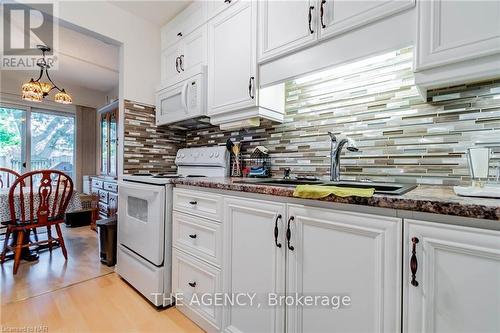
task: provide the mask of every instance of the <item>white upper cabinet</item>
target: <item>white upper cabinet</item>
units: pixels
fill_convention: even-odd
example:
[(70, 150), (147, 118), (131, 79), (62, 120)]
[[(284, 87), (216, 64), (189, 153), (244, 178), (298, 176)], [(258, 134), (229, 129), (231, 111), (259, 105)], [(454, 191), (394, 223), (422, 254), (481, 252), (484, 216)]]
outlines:
[(493, 79), (500, 76), (500, 0), (482, 1), (438, 0), (431, 1), (418, 1), (416, 46), (415, 59), (415, 83), (425, 98), (427, 89), (444, 87), (478, 81)]
[(410, 220), (405, 220), (403, 292), (404, 296), (403, 302), (405, 322), (403, 332), (421, 333), (428, 332), (500, 332), (500, 232)]
[(184, 37), (168, 48), (162, 51), (161, 58), (161, 84), (162, 88), (174, 85), (202, 71), (202, 66), (206, 65), (207, 61), (207, 29), (205, 24)]
[(168, 48), (175, 43), (206, 22), (207, 16), (207, 4), (203, 1), (195, 1), (168, 23), (161, 28), (161, 41), (162, 49)]
[[(286, 250), (284, 236), (285, 204), (276, 203), (245, 198), (226, 198), (224, 204), (224, 231), (223, 292), (228, 294), (245, 293), (256, 293), (253, 306), (227, 305), (223, 312), (223, 327), (225, 332), (284, 332), (284, 306), (267, 306), (267, 295), (271, 293), (283, 295), (285, 291), (285, 254)], [(275, 239), (275, 229), (279, 230)]]
[(161, 83), (162, 87), (181, 81), (181, 72), (179, 61), (179, 56), (182, 54), (181, 43), (180, 41), (163, 50), (161, 54)]
[(317, 37), (317, 11), (316, 0), (304, 1), (269, 1), (259, 1), (259, 63), (276, 56), (281, 55), (308, 45), (315, 41)]
[(319, 37), (324, 38), (334, 36), (359, 27), (391, 15), (414, 6), (416, 0), (367, 0), (361, 1), (339, 0), (319, 0), (319, 30)]
[(290, 229), (291, 241), (285, 245), (288, 249), (287, 256), (287, 295), (318, 295), (339, 296), (341, 301), (343, 296), (349, 296), (350, 301), (345, 300), (337, 310), (332, 308), (336, 305), (326, 306), (287, 306), (287, 333), (302, 332), (400, 332), (401, 272), (401, 219), (302, 206), (289, 205), (286, 227)]
[(466, 1), (434, 0), (432, 1), (419, 1), (418, 10), (418, 23), (417, 48), (415, 68), (417, 71), (499, 53), (500, 49), (500, 1)]
[(257, 72), (256, 51), (256, 3), (249, 1), (239, 1), (228, 9), (211, 20), (208, 24), (209, 45), (208, 50), (209, 65), (208, 74), (208, 116), (232, 110), (251, 107), (256, 105), (255, 89)]
[(232, 4), (236, 3), (237, 0), (206, 0), (208, 15), (208, 19), (210, 19), (231, 6)]

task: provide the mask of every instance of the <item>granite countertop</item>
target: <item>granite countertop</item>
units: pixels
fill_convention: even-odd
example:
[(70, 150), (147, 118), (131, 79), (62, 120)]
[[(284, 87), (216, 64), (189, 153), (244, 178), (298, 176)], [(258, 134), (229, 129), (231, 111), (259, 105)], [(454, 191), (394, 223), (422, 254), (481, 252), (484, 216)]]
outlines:
[[(415, 189), (402, 195), (391, 195), (377, 194), (370, 198), (358, 197), (343, 197), (330, 196), (320, 199), (304, 199), (307, 200), (313, 200), (387, 208), (422, 212), (492, 220), (500, 220), (500, 199), (465, 197), (456, 196), (451, 186), (420, 185)], [(203, 187), (215, 189), (271, 195), (287, 197), (293, 197), (294, 188), (245, 183), (238, 183), (234, 181), (242, 178), (209, 178), (181, 178), (172, 180), (174, 184), (192, 186)]]

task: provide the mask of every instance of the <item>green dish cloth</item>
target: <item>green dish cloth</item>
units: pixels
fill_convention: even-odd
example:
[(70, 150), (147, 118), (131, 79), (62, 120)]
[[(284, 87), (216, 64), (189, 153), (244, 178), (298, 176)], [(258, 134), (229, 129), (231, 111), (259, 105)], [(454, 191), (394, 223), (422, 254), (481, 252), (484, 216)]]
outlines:
[(297, 185), (292, 196), (301, 198), (314, 199), (323, 198), (332, 195), (343, 197), (355, 196), (362, 197), (372, 197), (375, 191), (375, 188), (355, 188), (343, 187), (331, 186), (309, 185)]

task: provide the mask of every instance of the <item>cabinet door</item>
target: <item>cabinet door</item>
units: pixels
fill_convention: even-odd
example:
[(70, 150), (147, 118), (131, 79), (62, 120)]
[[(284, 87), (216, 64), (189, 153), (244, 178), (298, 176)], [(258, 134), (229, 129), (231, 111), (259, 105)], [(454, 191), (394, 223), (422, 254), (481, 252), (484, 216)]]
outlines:
[(187, 78), (200, 72), (200, 66), (206, 65), (207, 53), (207, 29), (205, 24), (203, 26), (192, 32), (182, 40), (182, 44), (180, 52), (180, 65), (179, 65), (183, 78)]
[[(283, 234), (283, 224), (286, 205), (255, 200), (230, 198), (225, 200), (224, 209), (225, 214), (224, 227), (224, 236), (223, 289), (225, 293), (256, 293), (256, 300), (253, 307), (247, 306), (226, 306), (223, 315), (223, 326), (226, 332), (284, 332), (284, 307), (267, 307), (267, 297), (268, 293), (284, 294), (285, 250)], [(279, 236), (275, 241), (274, 234), (275, 225), (278, 229)], [(278, 247), (276, 242), (283, 245)], [(262, 305), (257, 307), (257, 302)]]
[[(333, 297), (338, 296), (341, 303), (339, 309), (334, 309), (338, 304), (336, 299), (328, 305), (287, 306), (287, 332), (400, 332), (401, 276), (401, 219), (301, 206), (289, 205), (288, 214), (291, 236), (290, 247), (287, 254), (287, 295), (322, 296)], [(342, 297), (350, 297), (350, 305), (345, 301), (342, 306)]]
[[(405, 220), (403, 289), (404, 293), (404, 332), (500, 332), (500, 232), (409, 220)], [(419, 239), (415, 245), (415, 254), (413, 262), (416, 272), (414, 280), (410, 266), (414, 238)]]
[(317, 13), (316, 0), (306, 1), (284, 1), (267, 0), (259, 2), (259, 62), (281, 55), (305, 46), (316, 40), (317, 32)]
[(257, 80), (256, 75), (256, 2), (250, 1), (239, 1), (208, 23), (209, 37), (208, 108), (208, 115), (256, 106), (256, 98), (251, 97), (255, 95), (253, 91)]
[(451, 1), (436, 0), (432, 1), (418, 1), (418, 14), (417, 40), (415, 68), (417, 71), (489, 55), (500, 52), (500, 1)]
[(415, 0), (363, 0), (359, 1), (341, 0), (319, 0), (319, 34), (321, 38), (331, 37), (368, 24), (411, 7), (415, 6)]
[(180, 78), (181, 71), (179, 66), (180, 46), (180, 42), (162, 51), (161, 56), (161, 81), (163, 86), (171, 85), (178, 82)]

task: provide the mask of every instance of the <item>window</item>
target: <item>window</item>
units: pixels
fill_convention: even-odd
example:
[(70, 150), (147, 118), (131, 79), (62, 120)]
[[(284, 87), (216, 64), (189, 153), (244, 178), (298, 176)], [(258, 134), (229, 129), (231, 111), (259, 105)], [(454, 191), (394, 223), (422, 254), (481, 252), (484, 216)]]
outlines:
[(100, 110), (100, 171), (101, 175), (116, 176), (117, 172), (117, 127), (118, 107), (118, 103), (116, 102), (106, 106)]
[(42, 169), (53, 169), (63, 171), (74, 179), (75, 173), (74, 167), (75, 153), (75, 119), (74, 114), (33, 108), (10, 107), (5, 105), (0, 108), (0, 166), (12, 169), (20, 173)]

